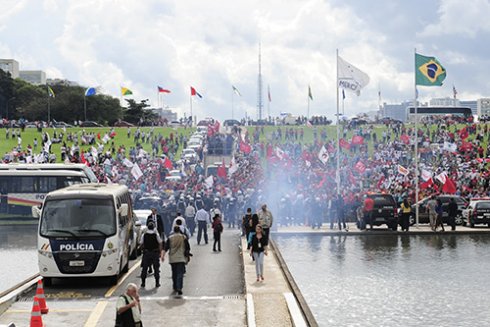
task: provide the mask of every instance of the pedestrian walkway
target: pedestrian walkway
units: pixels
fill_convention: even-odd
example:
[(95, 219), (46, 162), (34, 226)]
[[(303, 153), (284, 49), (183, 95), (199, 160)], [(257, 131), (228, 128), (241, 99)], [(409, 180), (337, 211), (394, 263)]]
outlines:
[(249, 253), (245, 239), (242, 239), (242, 241), (245, 281), (247, 296), (247, 312), (248, 326), (268, 327), (307, 326), (301, 314), (298, 306), (292, 295), (289, 285), (278, 262), (273, 248), (269, 246), (268, 255), (264, 260), (264, 281), (258, 282), (256, 280), (255, 264)]

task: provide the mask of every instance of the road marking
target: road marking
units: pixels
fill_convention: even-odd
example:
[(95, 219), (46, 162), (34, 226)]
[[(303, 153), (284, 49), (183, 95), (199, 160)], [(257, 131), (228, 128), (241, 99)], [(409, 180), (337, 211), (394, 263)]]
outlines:
[(140, 267), (141, 263), (141, 259), (139, 259), (129, 270), (126, 274), (125, 274), (119, 279), (117, 284), (113, 286), (106, 292), (105, 297), (107, 298), (112, 296), (112, 295), (119, 286), (128, 278), (130, 274)]
[(99, 301), (87, 320), (84, 326), (85, 327), (92, 327), (96, 326), (106, 307), (108, 303), (107, 301)]
[(293, 326), (298, 327), (307, 327), (306, 323), (299, 307), (294, 296), (291, 292), (285, 292), (283, 294), (286, 300), (290, 315), (293, 321)]
[(247, 295), (247, 326), (250, 327), (256, 327), (255, 314), (254, 306), (253, 295), (249, 293)]

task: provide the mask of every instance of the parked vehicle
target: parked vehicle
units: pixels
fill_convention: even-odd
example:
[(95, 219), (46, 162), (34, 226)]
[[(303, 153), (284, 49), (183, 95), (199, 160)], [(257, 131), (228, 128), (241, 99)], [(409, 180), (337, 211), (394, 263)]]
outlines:
[[(458, 206), (458, 211), (455, 220), (456, 225), (463, 225), (463, 218), (462, 211), (466, 208), (468, 204), (467, 200), (460, 196), (454, 195), (440, 195), (435, 198), (440, 199), (442, 203), (443, 215), (442, 219), (444, 223), (448, 224), (448, 205), (451, 198), (454, 198)], [(421, 200), (416, 204), (412, 205), (412, 211), (410, 219), (410, 223), (411, 225), (415, 224), (416, 220), (415, 214), (417, 204), (419, 207), (419, 223), (424, 224), (429, 224), (429, 214), (427, 208), (427, 203), (431, 197), (428, 197)]]
[(118, 121), (114, 123), (114, 127), (134, 127), (135, 125), (131, 123), (124, 121), (120, 120), (122, 121)]
[(392, 230), (396, 231), (398, 226), (398, 215), (397, 204), (393, 196), (389, 194), (376, 193), (366, 195), (374, 201), (374, 206), (371, 212), (371, 221), (366, 224), (378, 226), (385, 224)]
[(463, 221), (463, 225), (465, 226), (469, 225), (472, 229), (476, 224), (487, 224), (490, 228), (490, 198), (485, 198), (481, 199), (474, 199), (470, 200), (468, 207), (462, 211)]
[(103, 126), (97, 123), (98, 122), (90, 121), (85, 121), (80, 124), (80, 127), (101, 127)]

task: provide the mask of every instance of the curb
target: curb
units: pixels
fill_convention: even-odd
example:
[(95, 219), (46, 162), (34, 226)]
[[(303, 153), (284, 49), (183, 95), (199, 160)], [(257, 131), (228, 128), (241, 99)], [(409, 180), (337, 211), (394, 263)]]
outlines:
[(27, 293), (36, 287), (38, 280), (43, 279), (38, 273), (21, 282), (5, 291), (0, 294), (0, 316), (16, 301), (23, 295)]
[(315, 318), (302, 294), (287, 266), (280, 252), (273, 239), (271, 238), (269, 242), (279, 263), (284, 276), (295, 298), (299, 305), (301, 312), (307, 323), (311, 327), (317, 327), (319, 326)]

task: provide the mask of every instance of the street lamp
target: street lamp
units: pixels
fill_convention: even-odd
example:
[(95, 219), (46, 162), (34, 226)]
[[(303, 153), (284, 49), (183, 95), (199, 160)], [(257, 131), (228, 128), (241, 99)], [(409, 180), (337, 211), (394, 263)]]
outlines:
[(14, 97), (12, 97), (6, 101), (6, 118), (8, 122), (9, 119), (9, 104), (11, 101), (17, 99)]

